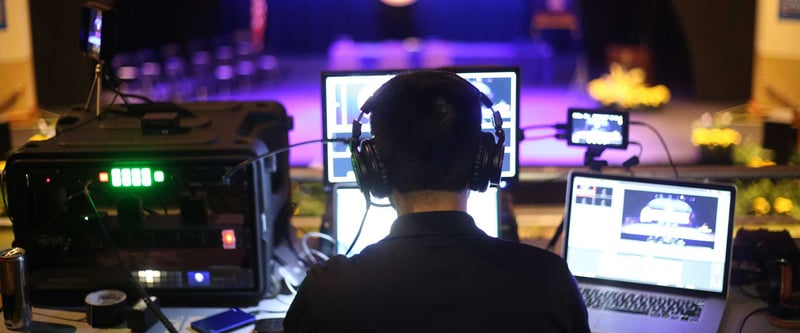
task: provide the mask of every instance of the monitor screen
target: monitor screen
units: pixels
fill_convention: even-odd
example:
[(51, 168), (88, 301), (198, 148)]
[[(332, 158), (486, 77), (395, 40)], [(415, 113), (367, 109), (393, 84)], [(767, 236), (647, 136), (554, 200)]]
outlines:
[(605, 148), (626, 149), (628, 144), (629, 117), (627, 112), (620, 112), (605, 110), (569, 108), (568, 113), (567, 125), (568, 131), (568, 144), (579, 146), (600, 146)]
[[(358, 254), (364, 247), (379, 241), (388, 235), (392, 224), (397, 217), (397, 213), (391, 206), (382, 206), (388, 203), (388, 199), (372, 199), (372, 201), (382, 205), (370, 207), (361, 232), (355, 245), (352, 244), (363, 219), (366, 205), (364, 194), (354, 185), (346, 184), (342, 186), (337, 186), (334, 191), (334, 225), (335, 231), (334, 235), (337, 241), (336, 254), (345, 254), (350, 245), (354, 246), (349, 255)], [(467, 211), (473, 218), (477, 226), (491, 237), (499, 237), (499, 192), (497, 187), (491, 186), (484, 192), (471, 191), (467, 204)]]
[[(360, 106), (384, 83), (400, 72), (396, 71), (341, 71), (339, 72), (322, 72), (322, 84), (323, 128), (325, 138), (350, 138), (352, 134), (352, 122), (360, 115)], [(501, 177), (506, 181), (516, 179), (518, 170), (518, 137), (517, 133), (519, 112), (519, 69), (515, 67), (459, 67), (452, 70), (473, 84), (493, 102), (493, 109), (501, 114), (506, 138), (505, 145), (505, 153)], [(333, 143), (324, 146), (324, 179), (327, 184), (350, 182), (355, 182), (350, 157), (349, 145), (345, 143)], [(486, 132), (494, 133), (491, 110), (483, 107), (482, 129)], [(369, 120), (366, 116), (363, 120), (362, 137), (370, 136)]]

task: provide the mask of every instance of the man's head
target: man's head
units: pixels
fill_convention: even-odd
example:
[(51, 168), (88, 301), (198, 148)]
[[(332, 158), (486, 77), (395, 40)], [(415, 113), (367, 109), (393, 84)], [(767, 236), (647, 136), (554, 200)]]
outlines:
[(362, 146), (378, 157), (381, 165), (375, 168), (380, 170), (378, 178), (385, 180), (389, 188), (401, 193), (429, 190), (440, 191), (463, 191), (469, 187), (470, 179), (475, 178), (477, 155), (494, 146), (493, 136), (481, 133), (481, 95), (471, 84), (454, 73), (439, 71), (417, 71), (397, 75), (376, 91), (375, 95), (363, 106), (364, 112), (369, 112), (373, 138), (369, 145)]

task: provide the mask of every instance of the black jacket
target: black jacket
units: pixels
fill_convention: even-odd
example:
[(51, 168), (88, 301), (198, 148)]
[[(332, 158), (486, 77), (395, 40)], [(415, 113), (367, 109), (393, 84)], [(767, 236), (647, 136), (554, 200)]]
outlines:
[(587, 312), (575, 281), (562, 258), (539, 248), (489, 237), (475, 226), (473, 219), (464, 212), (448, 211), (409, 214), (401, 216), (393, 223), (389, 236), (352, 257), (336, 256), (324, 263), (312, 267), (297, 294), (284, 320), (286, 332), (583, 332), (588, 332)]

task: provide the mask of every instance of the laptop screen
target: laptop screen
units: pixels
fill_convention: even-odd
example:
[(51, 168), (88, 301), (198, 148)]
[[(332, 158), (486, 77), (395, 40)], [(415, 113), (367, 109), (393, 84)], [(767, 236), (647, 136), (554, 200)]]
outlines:
[[(345, 186), (337, 186), (334, 190), (334, 235), (337, 241), (337, 254), (345, 254), (355, 238), (362, 220), (366, 206), (366, 202), (363, 194), (357, 187)], [(477, 226), (491, 237), (498, 237), (499, 231), (499, 196), (497, 187), (490, 186), (485, 192), (471, 192), (468, 201), (467, 211), (473, 218)], [(365, 247), (379, 241), (388, 235), (392, 224), (397, 216), (396, 211), (391, 207), (382, 207), (373, 205), (369, 210), (360, 235), (349, 255), (357, 254)], [(381, 205), (388, 204), (388, 199), (377, 200), (373, 198), (373, 202)]]
[(589, 173), (572, 172), (569, 176), (565, 217), (564, 256), (573, 275), (581, 277), (718, 293), (726, 293), (735, 200), (735, 188), (730, 185), (656, 179), (649, 179)]
[[(352, 134), (352, 122), (359, 116), (361, 105), (384, 83), (400, 72), (396, 71), (339, 71), (339, 72), (322, 72), (323, 137), (328, 138), (350, 138)], [(501, 177), (506, 180), (516, 178), (518, 166), (518, 140), (517, 133), (519, 110), (519, 69), (515, 67), (459, 67), (451, 70), (471, 82), (494, 102), (493, 109), (502, 115), (505, 134), (505, 153)], [(355, 177), (352, 171), (348, 143), (332, 143), (324, 146), (324, 179), (327, 184), (355, 182)], [(493, 133), (491, 110), (484, 107), (482, 129), (487, 132)], [(364, 118), (362, 129), (362, 138), (371, 136), (368, 118)]]

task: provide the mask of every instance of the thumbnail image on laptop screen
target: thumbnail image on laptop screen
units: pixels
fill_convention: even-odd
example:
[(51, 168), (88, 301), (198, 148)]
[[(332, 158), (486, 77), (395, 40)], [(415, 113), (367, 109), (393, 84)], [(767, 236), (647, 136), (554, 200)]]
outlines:
[(725, 291), (736, 189), (728, 185), (639, 178), (572, 172), (568, 184), (565, 223), (564, 255), (573, 274), (578, 277), (630, 282), (649, 285), (718, 292)]
[[(324, 138), (350, 138), (352, 134), (352, 123), (360, 113), (360, 106), (384, 83), (400, 72), (396, 71), (339, 71), (337, 72), (323, 72), (321, 77), (322, 81), (323, 132)], [(515, 67), (458, 67), (453, 71), (472, 83), (492, 100), (494, 110), (501, 114), (506, 137), (505, 144), (505, 153), (501, 177), (506, 180), (516, 178), (518, 166), (518, 140), (517, 133), (519, 110), (519, 69)], [(327, 184), (355, 182), (350, 159), (349, 146), (343, 142), (324, 145), (324, 179)], [(494, 133), (491, 110), (484, 107), (482, 129), (487, 132)], [(362, 137), (370, 137), (369, 120), (367, 116), (362, 122)]]
[[(363, 217), (366, 206), (366, 201), (362, 192), (357, 187), (345, 186), (337, 186), (334, 190), (334, 235), (337, 241), (337, 254), (345, 254), (353, 242)], [(499, 237), (499, 195), (497, 187), (491, 186), (484, 192), (471, 192), (468, 201), (467, 212), (474, 218), (476, 226), (492, 237)], [(367, 246), (379, 241), (388, 235), (392, 224), (398, 215), (392, 207), (371, 206), (369, 210), (360, 235), (349, 255), (357, 254)], [(380, 204), (388, 204), (388, 199), (378, 200), (372, 198), (373, 202)]]

